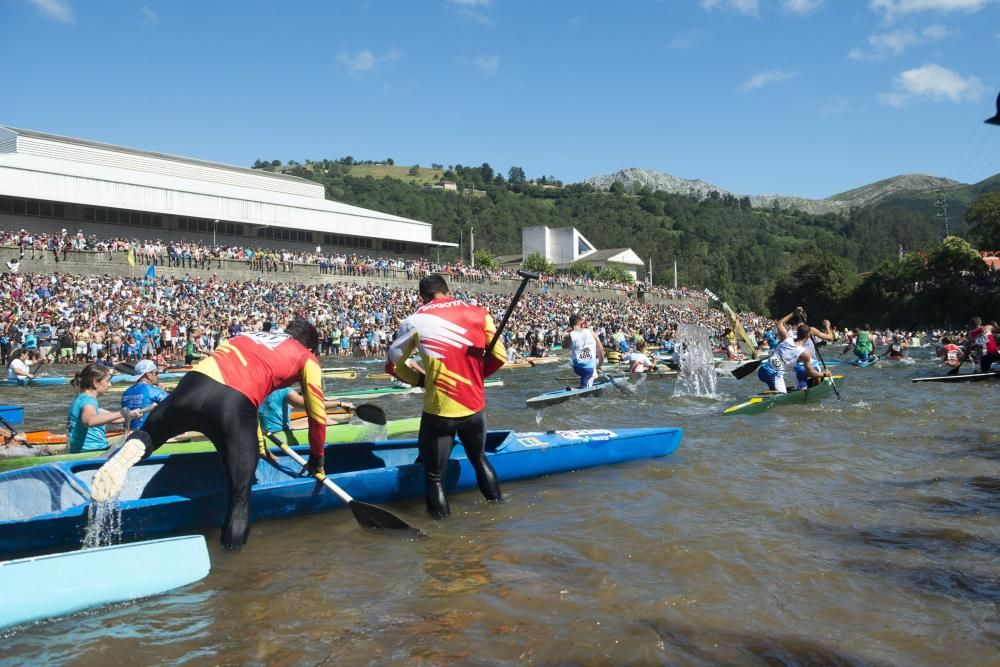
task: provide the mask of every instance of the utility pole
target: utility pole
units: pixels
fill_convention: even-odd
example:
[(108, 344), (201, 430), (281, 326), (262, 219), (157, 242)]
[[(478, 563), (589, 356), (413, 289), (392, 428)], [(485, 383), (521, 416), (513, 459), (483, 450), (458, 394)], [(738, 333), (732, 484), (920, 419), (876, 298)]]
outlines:
[(678, 280), (677, 265), (677, 261), (675, 258), (674, 263), (674, 290), (678, 289)]
[(475, 267), (474, 248), (474, 227), (470, 225), (470, 264), (473, 269)]
[(649, 258), (648, 284), (651, 289), (653, 285), (653, 276), (652, 257)]
[(938, 211), (936, 215), (936, 218), (941, 224), (944, 231), (944, 237), (950, 236), (950, 220), (948, 210), (948, 203), (941, 192), (938, 192), (936, 200), (934, 204)]

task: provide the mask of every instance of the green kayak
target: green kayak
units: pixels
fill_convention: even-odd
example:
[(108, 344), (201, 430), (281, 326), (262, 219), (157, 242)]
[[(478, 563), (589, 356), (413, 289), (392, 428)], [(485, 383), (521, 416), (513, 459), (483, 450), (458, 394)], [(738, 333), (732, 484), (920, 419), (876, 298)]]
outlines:
[[(787, 393), (766, 392), (748, 399), (723, 411), (723, 415), (742, 415), (759, 414), (767, 411), (773, 407), (778, 405), (811, 403), (820, 400), (834, 393), (832, 382), (828, 379), (817, 386), (803, 390), (791, 391)], [(838, 386), (843, 383), (843, 376), (834, 376), (833, 380), (837, 382)]]
[[(327, 428), (326, 444), (338, 444), (383, 439), (389, 439), (416, 433), (419, 429), (420, 417), (413, 417), (404, 419), (387, 421), (384, 435), (382, 427), (365, 423), (350, 423), (333, 425)], [(102, 452), (89, 451), (71, 454), (0, 459), (0, 472), (60, 461), (100, 458)], [(196, 440), (188, 442), (167, 443), (156, 450), (156, 454), (196, 453), (214, 450), (214, 446), (208, 440)], [(291, 444), (308, 444), (308, 428), (299, 430), (279, 432), (275, 434), (280, 439)]]

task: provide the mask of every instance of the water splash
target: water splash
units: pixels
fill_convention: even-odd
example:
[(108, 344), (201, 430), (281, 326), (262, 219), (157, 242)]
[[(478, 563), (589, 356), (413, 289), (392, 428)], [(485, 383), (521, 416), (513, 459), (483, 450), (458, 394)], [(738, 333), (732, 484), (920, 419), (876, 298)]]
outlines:
[(87, 549), (112, 545), (120, 543), (122, 538), (122, 516), (121, 507), (117, 498), (104, 503), (92, 502), (88, 509), (88, 522), (82, 548)]
[(679, 368), (677, 379), (674, 386), (674, 396), (692, 395), (701, 396), (715, 395), (717, 378), (714, 369), (714, 360), (709, 335), (709, 329), (701, 325), (681, 323), (678, 327), (675, 345), (679, 352), (678, 358)]

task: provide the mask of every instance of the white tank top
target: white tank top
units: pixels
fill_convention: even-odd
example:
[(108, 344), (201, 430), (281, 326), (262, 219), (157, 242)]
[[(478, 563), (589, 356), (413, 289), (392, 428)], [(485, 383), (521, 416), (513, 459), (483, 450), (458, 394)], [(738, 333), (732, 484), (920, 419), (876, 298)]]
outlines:
[(570, 333), (572, 348), (571, 352), (573, 365), (581, 367), (594, 368), (597, 366), (597, 346), (595, 337), (590, 329), (583, 329), (579, 330), (572, 330)]
[(805, 348), (797, 344), (793, 336), (789, 336), (779, 344), (772, 355), (768, 359), (766, 363), (774, 372), (782, 372), (789, 366), (793, 366), (805, 350)]

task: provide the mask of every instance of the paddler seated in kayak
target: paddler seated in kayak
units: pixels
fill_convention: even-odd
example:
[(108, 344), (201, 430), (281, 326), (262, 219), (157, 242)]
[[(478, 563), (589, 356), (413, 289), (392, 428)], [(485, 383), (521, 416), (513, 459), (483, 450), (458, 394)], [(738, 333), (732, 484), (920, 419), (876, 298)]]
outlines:
[(942, 359), (944, 366), (950, 369), (957, 370), (961, 365), (964, 360), (965, 356), (960, 347), (954, 344), (948, 336), (941, 337), (942, 346), (936, 351), (936, 355)]
[(106, 425), (124, 423), (126, 419), (133, 419), (139, 416), (139, 412), (124, 408), (119, 412), (103, 410), (99, 405), (98, 398), (106, 394), (110, 385), (110, 370), (91, 362), (75, 375), (72, 385), (80, 392), (69, 408), (67, 441), (69, 453), (104, 450), (110, 448), (105, 429)]
[(888, 359), (895, 360), (902, 360), (905, 356), (905, 351), (908, 346), (906, 339), (901, 333), (894, 333), (890, 339), (885, 354)]
[[(821, 372), (817, 371), (812, 362), (812, 356), (804, 346), (811, 336), (811, 327), (807, 324), (801, 323), (796, 327), (794, 335), (789, 335), (780, 342), (767, 360), (760, 365), (758, 372), (758, 378), (767, 385), (769, 390), (780, 393), (787, 393), (784, 377), (785, 371), (801, 362), (809, 377), (818, 381), (831, 376), (830, 371)], [(783, 325), (778, 329), (781, 331)]]
[(874, 349), (873, 336), (870, 325), (866, 324), (862, 327), (858, 327), (853, 330), (853, 352), (860, 362), (865, 362), (872, 361), (878, 359), (873, 354)]
[(593, 386), (596, 372), (603, 366), (605, 355), (604, 348), (600, 341), (589, 326), (588, 318), (578, 314), (572, 314), (569, 319), (571, 330), (563, 339), (563, 349), (570, 349), (572, 367), (574, 371), (580, 378), (579, 388), (587, 388)]
[[(819, 338), (824, 344), (836, 339), (829, 320), (823, 320), (824, 330), (809, 326), (809, 336), (803, 346), (809, 354), (812, 361), (812, 368), (817, 373), (821, 373), (823, 369), (819, 361), (814, 338)], [(783, 341), (792, 335), (787, 327), (789, 322), (794, 320), (796, 326), (805, 323), (805, 313), (803, 307), (798, 306), (792, 312), (777, 322), (777, 329)], [(805, 364), (801, 361), (795, 364), (795, 371), (797, 383), (797, 389), (804, 389), (816, 383), (813, 379), (815, 376), (808, 373)]]
[(630, 364), (630, 372), (634, 377), (645, 373), (648, 371), (655, 371), (657, 368), (655, 361), (650, 358), (645, 352), (646, 346), (644, 341), (638, 341), (636, 351), (630, 352), (627, 358)]
[(22, 348), (17, 348), (10, 353), (11, 359), (7, 371), (7, 379), (17, 381), (26, 382), (35, 378), (31, 368), (34, 363), (36, 367), (41, 364), (41, 361), (33, 361), (27, 358), (27, 352)]
[(136, 430), (141, 429), (147, 417), (146, 410), (152, 406), (162, 402), (170, 394), (158, 385), (158, 374), (159, 370), (155, 362), (149, 359), (142, 359), (134, 367), (134, 374), (139, 376), (135, 383), (123, 392), (121, 403), (123, 408), (138, 412), (141, 416), (131, 421), (129, 425), (129, 430)]
[(258, 459), (258, 410), (267, 395), (277, 389), (299, 382), (309, 422), (310, 453), (307, 468), (310, 475), (324, 474), (324, 450), (327, 428), (320, 366), (315, 354), (319, 344), (319, 335), (315, 326), (304, 320), (292, 320), (281, 333), (265, 332), (242, 333), (220, 344), (215, 351), (186, 374), (172, 393), (150, 413), (142, 429), (132, 434), (119, 451), (98, 470), (91, 485), (91, 497), (98, 502), (106, 502), (119, 495), (131, 466), (149, 455), (170, 438), (188, 431), (198, 431), (209, 438), (220, 454), (228, 488), (229, 505), (222, 529), (221, 542), (228, 551), (239, 551), (245, 543), (250, 529), (250, 500)]

